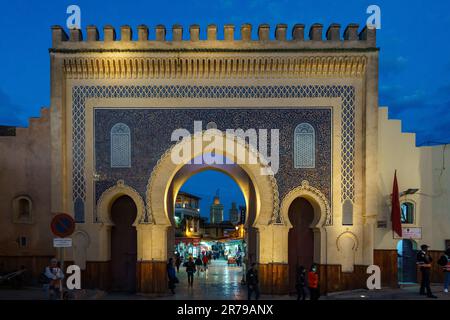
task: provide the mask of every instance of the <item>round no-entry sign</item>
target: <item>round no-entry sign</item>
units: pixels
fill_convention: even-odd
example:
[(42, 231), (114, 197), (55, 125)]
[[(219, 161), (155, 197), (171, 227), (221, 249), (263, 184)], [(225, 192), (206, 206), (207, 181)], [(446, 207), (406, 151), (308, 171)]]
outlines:
[(51, 224), (51, 229), (54, 235), (55, 235), (62, 238), (69, 236), (74, 232), (75, 226), (75, 222), (73, 218), (69, 215), (64, 213), (59, 213), (61, 214), (58, 214), (52, 219)]

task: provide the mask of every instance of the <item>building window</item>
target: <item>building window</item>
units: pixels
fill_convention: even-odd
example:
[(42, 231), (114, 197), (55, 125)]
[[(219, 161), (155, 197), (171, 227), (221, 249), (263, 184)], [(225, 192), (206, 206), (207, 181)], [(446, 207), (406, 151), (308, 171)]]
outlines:
[(315, 168), (315, 130), (310, 124), (306, 123), (301, 123), (295, 128), (294, 135), (294, 168)]
[(414, 222), (414, 204), (410, 202), (405, 202), (401, 204), (401, 223), (406, 224), (413, 224)]
[(131, 137), (130, 128), (126, 124), (122, 123), (117, 123), (112, 127), (111, 132), (111, 168), (127, 168), (131, 167)]
[(27, 196), (19, 196), (13, 200), (13, 221), (16, 223), (32, 223), (32, 203), (31, 199)]
[(27, 248), (28, 246), (28, 238), (24, 236), (19, 236), (21, 237), (18, 237), (17, 241), (20, 248)]
[(342, 224), (343, 225), (349, 226), (353, 225), (353, 205), (351, 201), (347, 199), (347, 200), (344, 201), (343, 205)]

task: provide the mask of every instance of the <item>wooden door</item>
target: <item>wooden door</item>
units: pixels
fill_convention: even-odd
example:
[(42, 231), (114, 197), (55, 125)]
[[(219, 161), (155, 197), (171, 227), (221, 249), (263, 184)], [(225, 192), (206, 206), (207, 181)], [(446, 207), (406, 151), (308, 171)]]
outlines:
[(288, 243), (288, 254), (290, 291), (291, 293), (295, 292), (295, 287), (296, 271), (299, 266), (304, 266), (308, 271), (313, 263), (314, 249), (314, 236), (313, 231), (310, 226), (314, 219), (314, 209), (308, 200), (301, 198), (297, 198), (292, 203), (289, 209), (289, 218), (293, 228), (289, 230)]
[(136, 289), (136, 274), (137, 252), (137, 236), (135, 227), (132, 225), (136, 217), (137, 209), (133, 200), (127, 196), (122, 196), (115, 201), (111, 208), (111, 216), (114, 224), (111, 235), (111, 262), (112, 284), (112, 289), (116, 291), (121, 291), (134, 292)]

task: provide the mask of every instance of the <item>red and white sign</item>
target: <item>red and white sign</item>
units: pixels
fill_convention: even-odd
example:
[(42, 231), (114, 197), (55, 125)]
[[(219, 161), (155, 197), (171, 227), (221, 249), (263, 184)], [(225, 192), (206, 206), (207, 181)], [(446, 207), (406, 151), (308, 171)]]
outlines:
[(73, 218), (69, 215), (64, 213), (60, 213), (53, 217), (53, 218), (50, 225), (52, 233), (56, 236), (62, 238), (70, 236), (74, 231), (75, 229), (75, 222)]
[(400, 238), (407, 239), (422, 239), (422, 228), (420, 227), (402, 227), (402, 237), (398, 237), (395, 233), (395, 239), (402, 239)]
[(54, 238), (53, 241), (53, 247), (58, 248), (63, 248), (72, 247), (72, 239), (70, 238)]

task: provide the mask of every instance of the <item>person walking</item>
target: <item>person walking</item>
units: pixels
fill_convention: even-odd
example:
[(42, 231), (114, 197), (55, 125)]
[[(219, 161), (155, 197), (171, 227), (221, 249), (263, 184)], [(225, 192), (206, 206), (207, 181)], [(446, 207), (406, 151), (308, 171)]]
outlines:
[(178, 281), (173, 263), (173, 258), (170, 258), (167, 265), (167, 266), (168, 286), (172, 293), (173, 294), (175, 294), (175, 290), (176, 284)]
[(186, 270), (188, 277), (188, 287), (193, 287), (194, 274), (196, 271), (196, 267), (192, 257), (189, 257), (188, 261), (185, 264)]
[(418, 252), (417, 257), (417, 265), (419, 266), (421, 274), (421, 278), (420, 295), (426, 295), (430, 298), (438, 298), (432, 294), (430, 283), (430, 276), (432, 259), (428, 252), (429, 245), (423, 244), (421, 247), (421, 251)]
[(444, 256), (443, 254), (438, 261), (438, 264), (443, 268), (444, 276), (444, 292), (446, 293), (450, 292), (448, 291), (450, 283), (450, 247), (445, 250)]
[(44, 273), (45, 275), (48, 279), (48, 288), (49, 298), (50, 300), (54, 300), (59, 299), (57, 298), (61, 296), (62, 285), (62, 281), (64, 278), (64, 274), (61, 269), (58, 265), (58, 262), (56, 258), (52, 258), (50, 262), (50, 265), (46, 267)]
[(177, 273), (179, 272), (179, 268), (181, 264), (181, 258), (179, 254), (176, 256), (175, 264), (176, 266)]
[(306, 296), (305, 288), (306, 284), (306, 271), (304, 266), (299, 266), (301, 267), (297, 268), (296, 281), (297, 301), (304, 300), (305, 300)]
[(204, 272), (205, 272), (205, 278), (207, 278), (208, 266), (209, 260), (207, 255), (205, 254), (204, 254), (202, 259)]
[(195, 259), (195, 264), (197, 272), (197, 275), (199, 278), (200, 274), (201, 270), (202, 272), (202, 268), (203, 262), (200, 256), (197, 256), (196, 261)]
[(256, 268), (256, 263), (252, 263), (250, 268), (248, 270), (246, 276), (246, 280), (248, 292), (248, 300), (251, 300), (252, 294), (255, 293), (255, 300), (258, 300), (260, 295), (259, 286), (258, 274)]
[(317, 270), (317, 265), (313, 264), (308, 274), (308, 287), (310, 294), (310, 300), (318, 300), (320, 296), (319, 283), (319, 278)]
[(235, 258), (236, 262), (236, 266), (239, 267), (240, 267), (242, 262), (241, 261), (241, 253), (239, 249), (236, 253)]

